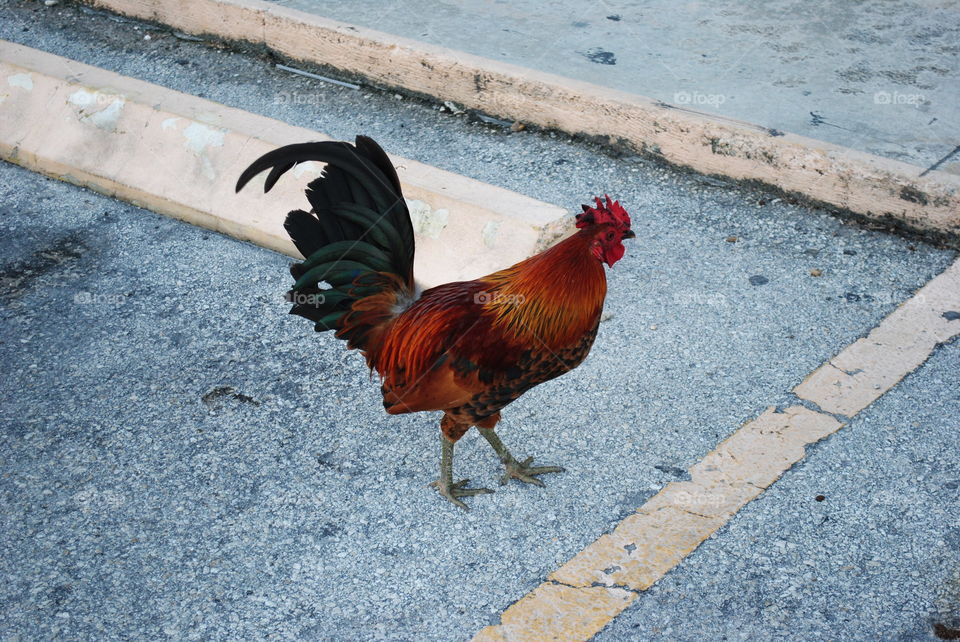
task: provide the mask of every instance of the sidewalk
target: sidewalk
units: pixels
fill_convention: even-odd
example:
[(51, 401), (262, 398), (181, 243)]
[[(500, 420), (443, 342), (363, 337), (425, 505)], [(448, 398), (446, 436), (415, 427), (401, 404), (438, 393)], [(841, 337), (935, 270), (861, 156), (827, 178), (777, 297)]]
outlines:
[[(960, 142), (960, 7), (954, 3), (933, 4), (916, 0), (857, 4), (814, 1), (676, 3), (666, 0), (636, 4), (608, 1), (586, 4), (569, 0), (546, 4), (528, 0), (507, 3), (467, 0), (440, 3), (412, 0), (379, 5), (343, 0), (279, 0), (277, 4), (328, 18), (591, 83), (830, 142), (926, 168), (951, 154)], [(952, 154), (939, 169), (960, 175), (960, 154)]]

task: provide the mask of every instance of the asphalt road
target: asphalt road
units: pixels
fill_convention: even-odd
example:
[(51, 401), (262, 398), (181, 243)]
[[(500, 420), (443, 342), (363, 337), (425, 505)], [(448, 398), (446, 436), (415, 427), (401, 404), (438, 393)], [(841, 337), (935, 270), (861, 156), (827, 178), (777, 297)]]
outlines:
[[(610, 192), (630, 209), (639, 238), (611, 272), (607, 313), (591, 357), (575, 372), (530, 392), (504, 412), (502, 436), (514, 452), (568, 467), (543, 489), (510, 484), (458, 511), (425, 486), (438, 472), (437, 416), (387, 417), (360, 358), (286, 313), (287, 258), (15, 168), (0, 164), (0, 356), (6, 373), (0, 385), (0, 501), (2, 505), (0, 638), (225, 638), (466, 640), (563, 563), (765, 407), (787, 401), (786, 392), (822, 362), (864, 333), (952, 260), (955, 253), (870, 230), (765, 194), (606, 155), (559, 137), (528, 132), (518, 134), (373, 91), (326, 86), (274, 71), (266, 61), (223, 52), (132, 25), (61, 8), (7, 2), (0, 36), (342, 137), (369, 133), (391, 151), (574, 209), (596, 192)], [(948, 573), (956, 568), (957, 348), (948, 345), (906, 383), (821, 446), (602, 633), (607, 639), (638, 639), (634, 624), (673, 628), (672, 639), (698, 639), (704, 628), (737, 612), (762, 637), (785, 631), (798, 638), (877, 639), (892, 630), (923, 637), (932, 619), (957, 613)], [(500, 467), (484, 442), (469, 434), (458, 450), (456, 474), (495, 487)], [(927, 560), (902, 582), (917, 587), (900, 602), (878, 601), (912, 559)], [(874, 604), (847, 617), (820, 617), (831, 604)], [(278, 101), (283, 96), (311, 95), (312, 105)], [(836, 531), (815, 526), (825, 514)], [(871, 540), (871, 519), (884, 535)], [(277, 204), (278, 216), (299, 203)], [(828, 498), (810, 506), (811, 492)]]

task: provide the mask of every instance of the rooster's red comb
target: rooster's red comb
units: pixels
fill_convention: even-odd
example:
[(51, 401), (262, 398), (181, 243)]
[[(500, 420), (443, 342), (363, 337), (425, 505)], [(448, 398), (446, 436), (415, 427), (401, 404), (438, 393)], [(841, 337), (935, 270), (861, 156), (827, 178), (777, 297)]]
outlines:
[(576, 227), (581, 228), (608, 223), (612, 224), (621, 231), (629, 230), (631, 225), (630, 217), (624, 208), (616, 201), (611, 200), (610, 195), (605, 195), (606, 203), (599, 197), (595, 197), (596, 207), (591, 207), (587, 204), (582, 205), (583, 213), (576, 216)]

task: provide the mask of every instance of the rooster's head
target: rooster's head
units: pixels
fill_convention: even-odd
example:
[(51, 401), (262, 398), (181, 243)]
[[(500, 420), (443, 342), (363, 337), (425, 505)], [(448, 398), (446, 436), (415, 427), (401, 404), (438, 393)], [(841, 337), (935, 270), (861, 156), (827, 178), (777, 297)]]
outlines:
[(622, 241), (626, 239), (635, 238), (635, 233), (630, 229), (631, 223), (629, 215), (619, 202), (611, 200), (609, 196), (605, 195), (606, 203), (599, 197), (595, 197), (596, 207), (582, 205), (583, 213), (576, 215), (576, 227), (584, 229), (586, 233), (593, 235), (591, 250), (596, 258), (611, 267), (623, 257), (625, 250)]

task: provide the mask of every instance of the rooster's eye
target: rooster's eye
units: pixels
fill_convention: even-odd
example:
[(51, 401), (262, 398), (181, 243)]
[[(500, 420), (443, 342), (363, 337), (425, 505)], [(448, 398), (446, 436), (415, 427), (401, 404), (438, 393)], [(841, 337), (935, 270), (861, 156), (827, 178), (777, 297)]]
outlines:
[(614, 236), (613, 232), (611, 231), (612, 232), (608, 232), (606, 236), (606, 240), (610, 241), (613, 240)]

